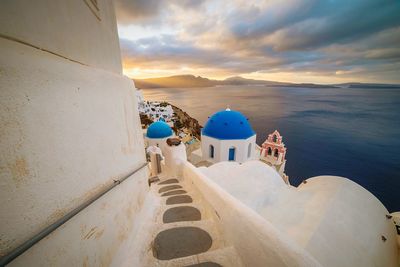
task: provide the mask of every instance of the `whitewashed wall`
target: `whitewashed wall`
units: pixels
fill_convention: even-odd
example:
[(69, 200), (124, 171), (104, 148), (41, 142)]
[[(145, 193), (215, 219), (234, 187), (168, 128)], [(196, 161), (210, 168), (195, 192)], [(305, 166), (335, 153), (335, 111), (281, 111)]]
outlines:
[(117, 73), (122, 73), (119, 43), (117, 36), (117, 26), (115, 16), (114, 7), (111, 0), (95, 0), (98, 4), (98, 12), (93, 6), (91, 0), (37, 0), (33, 1), (21, 0), (2, 0), (0, 3), (0, 34), (7, 37), (18, 40), (37, 47), (90, 66), (107, 70)]
[[(23, 44), (0, 38), (0, 63), (1, 67), (0, 86), (0, 120), (1, 126), (0, 137), (0, 204), (0, 238), (0, 254), (3, 255), (101, 190), (103, 186), (139, 167), (145, 162), (144, 143), (137, 108), (135, 89), (131, 80), (120, 75), (73, 62)], [(105, 252), (108, 258), (112, 258), (125, 237), (114, 233), (126, 232), (130, 229), (127, 225), (136, 223), (143, 203), (146, 187), (147, 171), (135, 175), (127, 185), (130, 189), (121, 189), (127, 196), (120, 196), (115, 193), (107, 194), (102, 202), (106, 210), (118, 209), (112, 212), (94, 212), (99, 209), (98, 204), (81, 215), (72, 223), (64, 225), (60, 232), (48, 237), (45, 242), (38, 243), (29, 255), (36, 260), (31, 262), (29, 266), (43, 266), (52, 261), (59, 262), (87, 253), (90, 261), (100, 260)], [(98, 236), (103, 229), (105, 238), (97, 240), (98, 244), (94, 245), (84, 238), (90, 229), (96, 226)], [(34, 251), (41, 252), (46, 251), (47, 259), (33, 255)], [(81, 232), (78, 236), (76, 231), (80, 226)], [(112, 238), (121, 238), (119, 243)], [(83, 251), (77, 254), (77, 248)]]
[(245, 266), (321, 266), (310, 254), (301, 248), (285, 235), (276, 229), (267, 221), (225, 191), (187, 161), (183, 161), (181, 166), (184, 180), (188, 181), (188, 184), (193, 184), (193, 190), (199, 192), (210, 207), (213, 208), (217, 219), (216, 224), (224, 239), (228, 243), (234, 246)]
[[(243, 140), (221, 140), (214, 138), (208, 136), (202, 135), (202, 141), (201, 143), (203, 159), (214, 163), (224, 161), (229, 161), (229, 148), (234, 146), (235, 150), (235, 161), (241, 163), (246, 161), (255, 157), (255, 147), (256, 135)], [(214, 158), (210, 158), (210, 145), (214, 145)], [(251, 143), (251, 153), (249, 158), (248, 156), (248, 147)]]

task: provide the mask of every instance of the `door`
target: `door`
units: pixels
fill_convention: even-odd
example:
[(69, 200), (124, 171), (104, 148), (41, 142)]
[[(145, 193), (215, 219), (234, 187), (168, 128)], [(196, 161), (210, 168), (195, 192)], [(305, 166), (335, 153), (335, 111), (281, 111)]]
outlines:
[(234, 161), (235, 159), (235, 148), (231, 147), (233, 148), (229, 148), (229, 161)]

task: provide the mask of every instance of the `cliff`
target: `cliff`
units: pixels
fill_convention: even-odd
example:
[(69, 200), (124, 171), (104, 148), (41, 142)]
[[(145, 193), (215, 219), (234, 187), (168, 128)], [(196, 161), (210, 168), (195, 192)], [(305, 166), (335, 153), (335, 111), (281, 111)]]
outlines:
[(141, 89), (146, 88), (178, 88), (185, 87), (183, 88), (192, 87), (211, 87), (219, 84), (219, 81), (207, 79), (199, 76), (189, 75), (175, 75), (177, 76), (165, 77), (156, 78), (142, 79), (134, 79), (135, 85), (136, 87)]
[(224, 80), (215, 80), (193, 75), (177, 75), (175, 76), (145, 79), (134, 79), (136, 87), (141, 89), (162, 88), (190, 88), (203, 87), (224, 86), (233, 85), (231, 86), (252, 85), (272, 87), (289, 87), (312, 88), (373, 88), (396, 89), (400, 89), (400, 84), (363, 83), (352, 83), (330, 84), (299, 83), (282, 82), (263, 80), (249, 79), (238, 76), (231, 77)]
[(181, 109), (173, 105), (171, 105), (175, 114), (174, 123), (174, 131), (177, 132), (177, 130), (182, 130), (180, 129), (186, 128), (188, 132), (199, 140), (201, 139), (201, 129), (202, 127), (196, 119), (192, 118), (189, 114), (185, 112)]

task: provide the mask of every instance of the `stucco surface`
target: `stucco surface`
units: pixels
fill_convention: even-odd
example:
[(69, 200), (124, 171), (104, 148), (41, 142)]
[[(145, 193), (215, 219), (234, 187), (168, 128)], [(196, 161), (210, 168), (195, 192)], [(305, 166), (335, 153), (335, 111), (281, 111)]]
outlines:
[[(201, 171), (188, 162), (183, 162), (183, 176), (185, 182), (191, 185), (203, 196), (211, 210), (214, 210), (217, 217), (217, 222), (216, 226), (221, 233), (221, 238), (225, 242), (234, 246), (241, 260), (245, 266), (321, 266), (308, 252), (299, 246), (285, 234), (278, 230), (273, 225), (247, 206), (239, 201), (237, 198), (230, 194)], [(253, 194), (249, 190), (246, 194)], [(238, 163), (229, 163), (233, 165)], [(281, 181), (282, 179), (278, 176)]]
[(19, 40), (40, 48), (90, 66), (121, 74), (122, 70), (121, 58), (113, 2), (109, 0), (97, 0), (99, 18), (98, 19), (89, 6), (92, 1), (88, 0), (75, 0), (71, 1), (57, 0), (37, 0), (33, 1), (15, 0), (3, 0), (0, 4), (0, 35), (5, 36)]
[[(398, 257), (395, 229), (392, 220), (385, 218), (388, 212), (381, 202), (365, 189), (348, 179), (342, 177), (328, 176), (322, 176), (311, 178), (297, 188), (285, 185), (282, 180), (272, 168), (260, 162), (248, 162), (241, 165), (230, 162), (223, 162), (207, 168), (202, 167), (201, 171), (243, 203), (257, 212), (278, 230), (287, 235), (299, 245), (308, 251), (324, 266), (396, 266)], [(382, 240), (381, 236), (385, 236), (386, 242)]]
[(5, 253), (95, 194), (105, 185), (137, 168), (145, 162), (144, 146), (137, 108), (134, 85), (128, 78), (106, 71), (85, 66), (19, 43), (0, 38), (0, 64), (1, 68), (0, 85), (0, 118), (1, 122), (0, 141), (1, 161), (0, 198), (2, 215), (0, 254)]
[(155, 210), (159, 204), (148, 192), (147, 177), (147, 169), (142, 170), (128, 179), (77, 215), (15, 260), (9, 266), (66, 266), (92, 266), (143, 266), (142, 261), (147, 250), (142, 241), (152, 234), (147, 221), (154, 217)]

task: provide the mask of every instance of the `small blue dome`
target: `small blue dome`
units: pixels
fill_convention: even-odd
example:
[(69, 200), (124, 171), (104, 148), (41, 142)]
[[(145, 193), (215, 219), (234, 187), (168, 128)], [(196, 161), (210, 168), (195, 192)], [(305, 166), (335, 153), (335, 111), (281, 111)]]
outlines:
[(246, 117), (242, 113), (232, 110), (228, 109), (226, 110), (222, 110), (216, 113), (210, 117), (202, 131), (203, 135), (211, 137), (222, 140), (242, 139), (246, 139), (256, 134), (251, 127)]
[(159, 139), (160, 138), (164, 138), (172, 136), (173, 133), (171, 127), (166, 123), (162, 121), (156, 121), (158, 122), (154, 122), (148, 127), (146, 136), (149, 138), (155, 138)]

